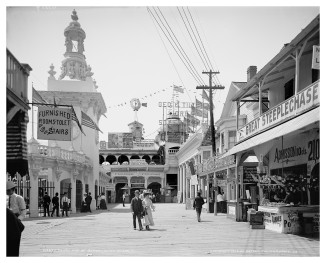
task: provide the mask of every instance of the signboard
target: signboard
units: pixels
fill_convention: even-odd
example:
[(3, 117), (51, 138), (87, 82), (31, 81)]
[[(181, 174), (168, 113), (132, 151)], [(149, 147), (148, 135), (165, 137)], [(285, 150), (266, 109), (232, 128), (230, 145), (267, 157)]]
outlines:
[(133, 148), (133, 138), (132, 133), (108, 133), (108, 143), (107, 147), (110, 148)]
[(64, 108), (60, 108), (38, 107), (38, 122), (37, 139), (46, 140), (69, 141), (71, 141), (71, 136), (72, 118), (71, 109)]
[(313, 46), (312, 64), (312, 69), (316, 69), (319, 70), (320, 68), (320, 46), (314, 45)]
[(131, 183), (131, 188), (145, 188), (144, 185), (144, 183)]
[[(310, 162), (315, 163), (319, 161), (320, 155), (320, 147), (319, 132), (312, 130), (307, 134), (299, 135), (287, 138), (283, 143), (283, 149), (281, 141), (277, 141), (271, 149), (269, 153), (269, 169), (277, 169), (283, 167), (287, 167), (310, 163)], [(309, 167), (310, 165), (306, 166)]]
[(130, 165), (138, 165), (142, 166), (144, 165), (148, 165), (148, 164), (145, 159), (130, 159), (129, 164)]
[(115, 184), (111, 183), (110, 183), (106, 185), (105, 188), (108, 192), (109, 191), (115, 190)]
[(253, 184), (251, 183), (256, 183), (256, 182), (251, 175), (252, 174), (256, 175), (257, 173), (257, 167), (248, 167), (244, 166), (243, 169), (243, 183), (248, 183)]
[(239, 142), (255, 134), (273, 126), (297, 115), (310, 108), (319, 104), (320, 102), (320, 82), (312, 84), (297, 94), (288, 99), (272, 108), (258, 117), (256, 118), (240, 129), (237, 130), (237, 141)]
[(192, 186), (193, 185), (197, 185), (198, 183), (197, 175), (192, 175), (191, 178), (190, 182)]
[(141, 141), (139, 142), (133, 142), (133, 149), (144, 149), (142, 148), (151, 149), (155, 149), (155, 145), (154, 141)]

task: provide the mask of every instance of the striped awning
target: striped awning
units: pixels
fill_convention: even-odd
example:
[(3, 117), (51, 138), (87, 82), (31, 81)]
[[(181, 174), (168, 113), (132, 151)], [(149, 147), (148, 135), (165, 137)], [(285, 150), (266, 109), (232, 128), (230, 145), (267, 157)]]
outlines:
[(6, 137), (7, 145), (7, 171), (12, 177), (18, 172), (22, 176), (28, 175), (27, 147), (26, 131), (28, 119), (28, 115), (27, 112), (21, 110), (17, 112), (17, 113), (7, 125), (7, 139)]

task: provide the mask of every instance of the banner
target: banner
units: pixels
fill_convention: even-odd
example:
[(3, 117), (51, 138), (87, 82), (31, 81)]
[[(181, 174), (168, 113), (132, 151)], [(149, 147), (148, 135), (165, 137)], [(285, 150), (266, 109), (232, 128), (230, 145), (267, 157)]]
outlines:
[(194, 107), (191, 107), (191, 114), (200, 117), (208, 118), (208, 111), (204, 109), (202, 110), (199, 109)]
[(204, 103), (200, 102), (197, 98), (196, 101), (196, 107), (200, 109), (210, 110), (209, 109), (209, 103)]
[(72, 113), (71, 109), (63, 108), (38, 107), (38, 122), (37, 139), (46, 140), (69, 141), (71, 141)]
[(320, 100), (320, 94), (319, 90), (320, 82), (312, 84), (297, 94), (277, 105), (253, 120), (246, 125), (242, 128), (237, 130), (237, 142), (241, 141), (255, 134), (275, 125), (280, 123), (301, 113), (319, 104)]

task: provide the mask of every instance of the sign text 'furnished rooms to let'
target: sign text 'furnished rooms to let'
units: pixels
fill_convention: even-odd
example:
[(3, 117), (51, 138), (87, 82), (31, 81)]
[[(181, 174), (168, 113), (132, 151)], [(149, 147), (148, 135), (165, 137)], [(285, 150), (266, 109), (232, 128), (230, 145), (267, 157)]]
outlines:
[(37, 138), (39, 139), (46, 140), (71, 141), (71, 126), (72, 118), (71, 109), (63, 108), (38, 107), (38, 129)]

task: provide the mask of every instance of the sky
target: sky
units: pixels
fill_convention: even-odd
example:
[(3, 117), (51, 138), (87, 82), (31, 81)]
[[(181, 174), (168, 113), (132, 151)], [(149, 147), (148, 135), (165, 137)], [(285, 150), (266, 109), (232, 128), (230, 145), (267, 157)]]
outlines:
[[(21, 63), (28, 63), (33, 69), (29, 78), (29, 98), (31, 102), (32, 84), (36, 90), (46, 90), (49, 66), (53, 63), (58, 78), (65, 48), (63, 31), (70, 23), (72, 10), (76, 9), (80, 24), (86, 33), (84, 44), (87, 64), (91, 65), (98, 87), (97, 91), (102, 94), (107, 108), (106, 118), (101, 116), (99, 124), (101, 130), (100, 139), (107, 141), (107, 132), (128, 132), (128, 124), (135, 120), (135, 115), (130, 105), (130, 99), (139, 98), (148, 107), (141, 107), (137, 114), (139, 122), (144, 125), (145, 139), (153, 139), (157, 134), (159, 122), (163, 117), (163, 110), (158, 103), (172, 100), (172, 85), (182, 86), (186, 91), (179, 95), (179, 100), (185, 102), (194, 102), (195, 98), (202, 100), (200, 91), (196, 90), (196, 86), (200, 85), (188, 71), (153, 19), (145, 6), (133, 7), (82, 7), (76, 6), (54, 7), (15, 7), (6, 8), (6, 46)], [(249, 66), (254, 65), (260, 70), (264, 66), (281, 50), (284, 44), (289, 42), (319, 14), (319, 7), (252, 7), (190, 6), (189, 9), (214, 70), (220, 72), (213, 81), (226, 89), (216, 91), (213, 101), (215, 106), (214, 117), (216, 122), (222, 111), (226, 95), (232, 81), (246, 81), (246, 71)], [(205, 68), (190, 37), (179, 13), (185, 11), (190, 16), (187, 8), (162, 7), (155, 12), (161, 11), (169, 25), (205, 84), (208, 85), (208, 76), (201, 73)], [(28, 128), (27, 139), (31, 138), (31, 122)], [(150, 10), (155, 14), (154, 8)]]

